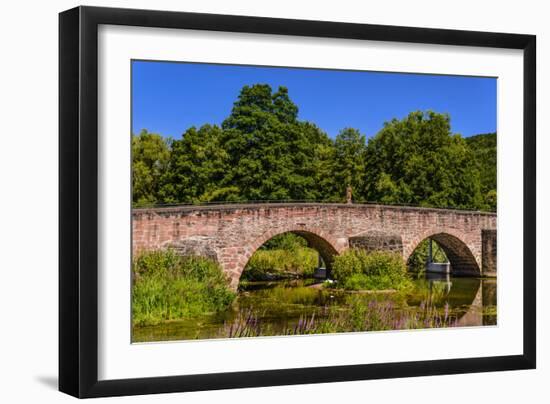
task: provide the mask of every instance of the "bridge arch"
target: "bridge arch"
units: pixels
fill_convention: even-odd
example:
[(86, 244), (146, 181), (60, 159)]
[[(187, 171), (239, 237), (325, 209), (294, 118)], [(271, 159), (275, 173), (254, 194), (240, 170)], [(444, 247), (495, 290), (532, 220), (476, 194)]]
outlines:
[(344, 248), (338, 248), (337, 240), (332, 237), (328, 234), (320, 229), (308, 228), (301, 226), (289, 226), (287, 227), (279, 227), (275, 229), (271, 229), (263, 233), (242, 249), (237, 252), (236, 255), (227, 260), (222, 260), (221, 265), (228, 274), (230, 278), (231, 286), (235, 288), (237, 287), (241, 276), (247, 264), (254, 253), (265, 243), (274, 237), (281, 234), (288, 233), (293, 233), (302, 237), (308, 242), (309, 247), (316, 249), (329, 269), (334, 256), (339, 254)]
[(429, 238), (435, 241), (444, 251), (451, 265), (451, 273), (457, 275), (480, 276), (481, 272), (479, 261), (472, 249), (460, 234), (448, 229), (442, 230), (441, 229), (424, 232), (417, 236), (410, 242), (404, 250), (404, 254), (405, 262), (408, 262), (412, 254), (421, 242)]

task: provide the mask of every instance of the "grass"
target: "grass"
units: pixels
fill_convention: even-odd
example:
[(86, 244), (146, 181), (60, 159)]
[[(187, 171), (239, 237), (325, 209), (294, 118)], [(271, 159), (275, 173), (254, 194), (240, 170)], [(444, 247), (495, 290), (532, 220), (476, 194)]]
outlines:
[(143, 253), (134, 260), (132, 267), (133, 282), (132, 295), (132, 322), (134, 326), (153, 325), (169, 320), (182, 319), (225, 310), (233, 301), (236, 295), (229, 287), (228, 282), (218, 264), (212, 260), (200, 257), (181, 257), (170, 250), (157, 250)]

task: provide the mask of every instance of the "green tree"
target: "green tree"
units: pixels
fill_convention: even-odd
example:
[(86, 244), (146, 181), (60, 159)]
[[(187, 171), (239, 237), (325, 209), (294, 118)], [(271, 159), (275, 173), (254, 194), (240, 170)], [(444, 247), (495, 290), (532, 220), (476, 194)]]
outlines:
[(336, 136), (334, 144), (335, 148), (333, 167), (332, 166), (335, 187), (334, 194), (341, 199), (345, 198), (347, 185), (351, 185), (354, 193), (354, 198), (361, 197), (361, 192), (364, 187), (365, 159), (366, 155), (366, 139), (358, 130), (350, 128), (345, 128)]
[(159, 190), (161, 186), (161, 178), (165, 174), (170, 156), (169, 140), (165, 139), (161, 135), (150, 133), (143, 129), (140, 135), (132, 135), (132, 201), (134, 206), (142, 206), (154, 204), (159, 202)]
[(385, 123), (384, 128), (367, 144), (365, 179), (365, 195), (368, 200), (384, 203), (394, 203), (438, 207), (449, 207), (467, 209), (479, 209), (484, 206), (481, 190), (479, 174), (470, 149), (462, 137), (451, 133), (449, 115), (443, 114), (417, 111), (409, 114), (406, 118)]
[(308, 242), (302, 237), (296, 234), (290, 232), (286, 232), (275, 236), (263, 244), (259, 249), (266, 250), (284, 250), (288, 251), (293, 252), (301, 248), (304, 248), (308, 246)]
[(163, 184), (160, 193), (162, 200), (167, 203), (197, 203), (223, 199), (230, 199), (229, 195), (239, 192), (236, 188), (225, 188), (220, 186), (227, 169), (228, 155), (221, 145), (222, 131), (218, 126), (204, 125), (198, 130), (194, 127), (187, 130), (180, 140), (174, 140), (171, 145), (172, 149), (168, 167), (162, 180)]
[(465, 139), (473, 154), (474, 160), (478, 168), (480, 175), (481, 192), (484, 199), (485, 208), (491, 210), (496, 210), (497, 202), (497, 138), (496, 133), (488, 133), (469, 137)]
[(301, 154), (296, 163), (295, 172), (298, 178), (303, 178), (308, 179), (302, 190), (302, 194), (299, 199), (315, 200), (313, 201), (335, 200), (336, 188), (336, 184), (334, 176), (333, 165), (335, 154), (334, 142), (330, 139), (328, 135), (314, 124), (309, 122), (300, 122), (298, 128), (301, 133), (301, 137), (299, 143), (301, 150)]
[(232, 186), (238, 188), (240, 200), (292, 200), (315, 199), (319, 196), (318, 186), (315, 182), (317, 148), (330, 143), (328, 136), (314, 126), (297, 120), (298, 108), (290, 99), (286, 87), (280, 87), (273, 93), (271, 87), (265, 84), (243, 87), (230, 115), (222, 124), (224, 141), (223, 146), (229, 158), (229, 169), (223, 181), (223, 186), (227, 187)]

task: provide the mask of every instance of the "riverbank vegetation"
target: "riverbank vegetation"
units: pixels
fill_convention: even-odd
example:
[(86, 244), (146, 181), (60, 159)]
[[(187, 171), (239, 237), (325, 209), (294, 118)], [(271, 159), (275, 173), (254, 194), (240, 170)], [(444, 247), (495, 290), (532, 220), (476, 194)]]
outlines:
[(336, 282), (336, 287), (342, 288), (348, 290), (403, 290), (409, 288), (411, 285), (410, 279), (407, 274), (407, 268), (399, 254), (383, 251), (376, 251), (368, 252), (362, 249), (349, 249), (334, 258), (332, 274)]
[(249, 261), (242, 275), (241, 279), (252, 281), (272, 280), (276, 279), (309, 277), (313, 276), (314, 271), (318, 264), (318, 253), (313, 249), (305, 247), (295, 251), (281, 250), (259, 250), (255, 252)]
[(260, 281), (281, 279), (288, 278), (299, 278), (312, 277), (315, 270), (318, 265), (318, 252), (307, 246), (307, 241), (303, 238), (292, 233), (283, 233), (272, 238), (259, 248), (252, 256), (246, 266), (240, 280), (253, 281)]
[[(309, 280), (301, 279), (251, 283), (241, 290), (237, 299), (226, 311), (175, 321), (168, 321), (152, 326), (134, 327), (133, 340), (137, 342), (169, 340), (264, 336), (346, 332), (355, 331), (374, 331), (400, 329), (496, 325), (496, 282), (471, 278), (455, 278), (450, 281), (443, 277), (435, 280), (423, 279), (412, 279), (413, 287), (402, 292), (388, 293), (366, 293), (314, 286)], [(482, 287), (485, 301), (475, 299)]]
[(149, 325), (157, 324), (163, 321), (187, 318), (199, 315), (223, 311), (232, 303), (236, 295), (231, 289), (218, 263), (208, 258), (190, 256), (186, 257), (181, 257), (171, 250), (156, 250), (142, 253), (135, 258), (132, 265), (132, 318), (134, 326)]
[(256, 84), (242, 88), (228, 116), (219, 126), (213, 123), (187, 129), (179, 139), (170, 139), (144, 130), (132, 137), (133, 177), (133, 207), (159, 204), (279, 200), (304, 200), (334, 202), (345, 202), (347, 185), (352, 186), (354, 202), (372, 202), (467, 209), (496, 210), (496, 133), (467, 138), (451, 132), (450, 115), (429, 111), (415, 111), (402, 118), (389, 120), (377, 134), (364, 134), (353, 128), (343, 128), (333, 139), (314, 123), (298, 119), (298, 106), (291, 100), (288, 89), (280, 87), (275, 91), (267, 84)]

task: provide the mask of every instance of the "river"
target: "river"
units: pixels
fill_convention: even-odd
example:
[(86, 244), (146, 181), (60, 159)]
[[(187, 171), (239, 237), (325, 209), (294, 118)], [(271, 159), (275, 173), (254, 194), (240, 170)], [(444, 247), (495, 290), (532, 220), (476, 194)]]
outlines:
[[(406, 293), (389, 291), (378, 293), (347, 292), (323, 287), (317, 280), (309, 279), (245, 283), (240, 286), (238, 295), (231, 307), (222, 313), (201, 316), (196, 318), (166, 322), (152, 326), (135, 327), (132, 331), (132, 342), (139, 342), (219, 338), (250, 335), (238, 330), (243, 321), (254, 325), (254, 330), (260, 330), (258, 335), (283, 335), (295, 333), (300, 330), (306, 331), (314, 323), (337, 321), (348, 314), (351, 305), (364, 307), (365, 315), (373, 315), (368, 311), (376, 311), (379, 318), (383, 317), (386, 324), (383, 329), (410, 328), (411, 318), (415, 319), (415, 328), (425, 328), (443, 326), (474, 326), (497, 325), (496, 279), (463, 278), (428, 274), (413, 280), (414, 288)], [(427, 320), (427, 310), (437, 315), (435, 323)], [(341, 327), (336, 332), (347, 331)], [(350, 328), (348, 331), (363, 330)]]

